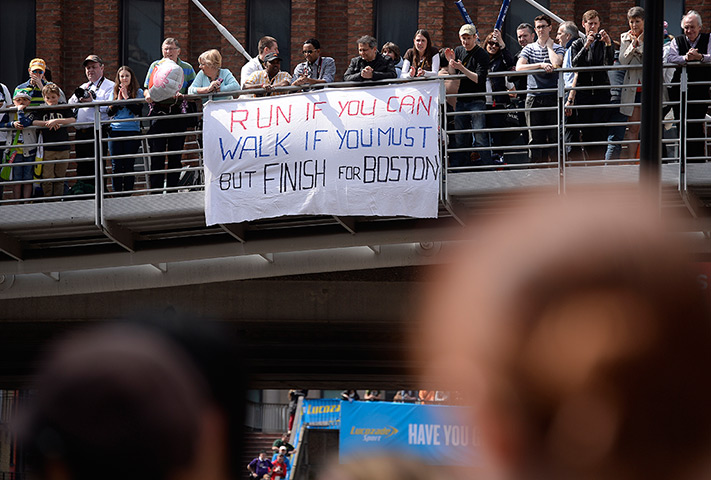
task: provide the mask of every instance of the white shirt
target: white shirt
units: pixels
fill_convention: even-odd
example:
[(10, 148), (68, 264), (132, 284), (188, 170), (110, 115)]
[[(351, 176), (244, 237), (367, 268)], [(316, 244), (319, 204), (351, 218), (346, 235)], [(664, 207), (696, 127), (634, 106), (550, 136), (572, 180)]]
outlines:
[[(96, 95), (96, 101), (110, 101), (113, 97), (114, 82), (104, 77), (97, 82), (97, 84), (87, 82), (81, 85), (81, 88), (92, 90)], [(94, 108), (79, 108), (77, 112), (77, 123), (88, 122), (94, 122)], [(108, 106), (100, 106), (101, 120), (109, 120), (108, 113)], [(80, 103), (79, 100), (73, 94), (67, 103), (72, 104)], [(78, 126), (75, 128), (79, 129), (92, 128), (91, 126)]]
[(242, 68), (240, 74), (240, 86), (243, 90), (245, 84), (253, 72), (263, 70), (263, 66), (258, 55), (246, 63)]
[[(8, 108), (13, 107), (12, 97), (8, 89), (4, 84), (0, 83), (0, 88), (2, 91), (2, 95), (3, 97), (1, 102), (0, 100), (0, 108)], [(8, 140), (8, 135), (9, 131), (0, 131), (0, 143), (5, 144)], [(1, 118), (4, 114), (0, 114)]]

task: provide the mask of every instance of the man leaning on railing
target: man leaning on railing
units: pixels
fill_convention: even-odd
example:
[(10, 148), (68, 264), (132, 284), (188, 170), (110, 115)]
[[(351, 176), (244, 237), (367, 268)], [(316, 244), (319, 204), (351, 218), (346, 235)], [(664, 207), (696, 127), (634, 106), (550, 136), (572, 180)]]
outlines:
[[(557, 99), (555, 89), (558, 84), (558, 76), (553, 72), (554, 68), (562, 65), (564, 50), (562, 46), (555, 43), (550, 36), (552, 19), (544, 14), (535, 18), (535, 29), (538, 35), (537, 41), (526, 45), (521, 53), (516, 67), (516, 71), (535, 70), (543, 69), (545, 73), (528, 74), (528, 90), (549, 90), (547, 91), (535, 91), (528, 94), (526, 100), (527, 109), (554, 107)], [(532, 129), (530, 145), (557, 144), (557, 113), (553, 108), (544, 110), (532, 110), (528, 116), (529, 127), (545, 125), (550, 125), (551, 129)], [(531, 161), (535, 163), (557, 160), (555, 146), (543, 148), (530, 148)]]
[[(691, 10), (682, 18), (681, 25), (685, 35), (677, 36), (672, 40), (670, 50), (667, 58), (670, 63), (681, 65), (690, 65), (693, 67), (687, 69), (687, 77), (689, 82), (707, 82), (711, 79), (711, 35), (707, 33), (701, 33), (702, 19), (698, 12)], [(690, 103), (687, 107), (687, 120), (693, 120), (686, 123), (687, 133), (687, 157), (692, 157), (691, 162), (705, 162), (705, 158), (704, 131), (704, 124), (695, 120), (705, 119), (708, 103)], [(709, 99), (709, 83), (699, 85), (689, 85), (687, 99), (691, 101)], [(678, 86), (669, 89), (670, 99), (678, 102), (680, 95)], [(681, 69), (677, 69), (672, 80), (675, 83), (679, 82), (681, 77)], [(673, 107), (675, 118), (681, 121), (678, 103)]]

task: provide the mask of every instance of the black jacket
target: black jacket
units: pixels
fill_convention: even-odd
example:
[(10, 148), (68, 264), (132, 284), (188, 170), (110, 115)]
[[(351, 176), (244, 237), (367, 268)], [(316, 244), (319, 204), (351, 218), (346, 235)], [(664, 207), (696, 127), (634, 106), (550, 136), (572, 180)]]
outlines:
[[(492, 56), (490, 54), (489, 71), (494, 72), (508, 71), (515, 67), (515, 62), (510, 52), (507, 48), (503, 48), (496, 54)], [(506, 78), (502, 76), (498, 77), (490, 77), (491, 86), (493, 92), (497, 92), (506, 91)], [(510, 99), (509, 94), (499, 94), (494, 96), (495, 103), (499, 105), (505, 105), (509, 103)]]
[[(478, 78), (477, 83), (466, 77), (461, 79), (458, 93), (478, 93), (486, 91), (486, 82), (489, 66), (489, 54), (482, 48), (476, 44), (473, 49), (468, 51), (462, 46), (455, 47), (455, 59), (460, 60), (467, 69), (477, 74)], [(472, 97), (463, 101), (469, 101), (476, 100), (485, 101), (484, 97)], [(454, 74), (460, 74), (457, 70)]]
[[(587, 39), (579, 38), (572, 43), (571, 47), (572, 67), (585, 67), (611, 65), (614, 63), (614, 45), (605, 46), (604, 42), (597, 40), (592, 43), (589, 48), (583, 48)], [(604, 70), (599, 70), (595, 71), (582, 71), (578, 73), (578, 77), (577, 86), (586, 86), (609, 85), (609, 79), (608, 72)], [(584, 95), (591, 94), (591, 90), (583, 91), (577, 92)]]
[(375, 59), (371, 62), (367, 62), (360, 56), (354, 57), (351, 61), (343, 77), (344, 81), (369, 81), (372, 79), (366, 79), (361, 76), (362, 69), (369, 65), (373, 70), (373, 75), (372, 80), (378, 80), (397, 77), (395, 67), (391, 57), (376, 53)]

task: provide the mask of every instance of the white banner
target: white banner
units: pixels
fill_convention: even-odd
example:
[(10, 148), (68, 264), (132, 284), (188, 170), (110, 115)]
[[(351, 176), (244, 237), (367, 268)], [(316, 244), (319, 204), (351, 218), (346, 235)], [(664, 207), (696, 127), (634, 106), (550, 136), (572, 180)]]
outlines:
[(438, 136), (439, 116), (439, 83), (434, 80), (397, 85), (354, 89), (337, 89), (261, 98), (207, 103), (204, 113), (204, 153), (206, 192), (206, 224), (234, 223), (286, 215), (318, 214), (348, 216), (404, 216), (432, 218), (437, 216), (441, 162)]

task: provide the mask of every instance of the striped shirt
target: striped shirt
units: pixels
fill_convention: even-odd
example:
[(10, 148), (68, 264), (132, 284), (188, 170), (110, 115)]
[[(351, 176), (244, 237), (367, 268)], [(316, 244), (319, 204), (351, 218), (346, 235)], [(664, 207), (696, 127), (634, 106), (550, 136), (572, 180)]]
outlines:
[[(13, 93), (13, 98), (20, 90), (30, 95), (31, 99), (30, 104), (31, 107), (40, 106), (44, 104), (44, 99), (42, 93), (42, 88), (35, 85), (29, 80), (16, 87)], [(60, 96), (59, 103), (66, 103), (66, 98), (64, 93), (60, 88)], [(43, 87), (49, 83), (45, 80), (41, 81)], [(11, 98), (9, 103), (12, 103)]]
[[(280, 82), (285, 79), (288, 80), (289, 84), (291, 83), (292, 77), (288, 72), (284, 71), (279, 71), (270, 81), (266, 70), (261, 70), (255, 72), (250, 75), (245, 84), (256, 84), (260, 85), (265, 84), (269, 84), (273, 85)], [(273, 92), (267, 95), (281, 95), (289, 92)]]
[[(549, 56), (547, 46), (541, 46), (537, 41), (526, 45), (520, 53), (520, 58), (525, 58), (528, 64), (545, 63), (551, 63)], [(549, 74), (543, 73), (529, 74), (527, 80), (527, 86), (529, 90), (557, 88), (558, 75), (555, 71)], [(565, 54), (565, 49), (560, 45), (554, 43), (553, 48), (554, 52), (562, 56)], [(542, 93), (528, 93), (531, 95), (555, 94), (555, 92), (544, 92)]]

